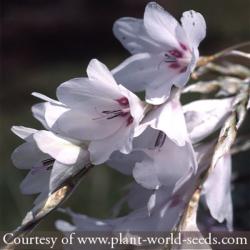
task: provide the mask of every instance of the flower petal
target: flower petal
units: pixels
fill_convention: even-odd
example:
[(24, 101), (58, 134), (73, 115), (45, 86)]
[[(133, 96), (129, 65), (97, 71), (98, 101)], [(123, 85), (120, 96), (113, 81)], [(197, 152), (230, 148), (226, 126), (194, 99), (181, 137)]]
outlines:
[(76, 163), (82, 149), (68, 140), (62, 138), (52, 133), (52, 132), (42, 130), (34, 134), (34, 141), (35, 139), (37, 145), (41, 151), (49, 155), (58, 161), (65, 164), (70, 165)]
[(202, 40), (205, 38), (206, 34), (206, 23), (203, 17), (200, 13), (193, 10), (191, 10), (183, 13), (183, 15), (181, 19), (182, 26), (184, 29), (189, 41), (189, 44), (191, 44), (193, 48), (197, 48)]
[(12, 126), (11, 131), (19, 137), (25, 140), (26, 140), (32, 135), (38, 131), (35, 129), (22, 126)]
[(49, 182), (49, 188), (50, 192), (52, 192), (65, 180), (69, 177), (75, 174), (80, 170), (85, 167), (89, 160), (89, 156), (87, 151), (82, 150), (81, 153), (81, 155), (79, 155), (78, 160), (74, 165), (66, 165), (56, 161), (55, 162), (52, 169)]
[(61, 115), (69, 110), (69, 109), (64, 106), (48, 102), (42, 102), (44, 103), (39, 103), (32, 106), (32, 111), (33, 115), (37, 120), (41, 122), (46, 129), (52, 129), (53, 127), (53, 131), (57, 131), (56, 127), (54, 126), (56, 122)]
[[(147, 92), (152, 92), (152, 99), (154, 96), (154, 91), (156, 88), (160, 97), (167, 96), (165, 99), (167, 98), (175, 77), (178, 76), (179, 72), (170, 68), (164, 61), (164, 56), (161, 54), (155, 54), (141, 53), (132, 56), (127, 59), (118, 66), (112, 70), (114, 76), (118, 83), (120, 83), (124, 86), (131, 91), (136, 92), (142, 91), (146, 89)], [(159, 92), (157, 88), (161, 88)]]
[(143, 20), (135, 18), (127, 17), (126, 17), (118, 19), (114, 24), (113, 27), (113, 32), (115, 36), (122, 44), (125, 48), (129, 50), (131, 54), (141, 53), (144, 52), (148, 52), (157, 53), (161, 51), (162, 49), (158, 42), (150, 37), (148, 33), (146, 31), (144, 25)]
[(188, 135), (184, 116), (183, 112), (182, 107), (178, 99), (178, 97), (172, 97), (170, 100), (158, 107), (149, 112), (146, 117), (143, 121), (141, 126), (148, 126), (148, 125), (157, 130), (159, 130), (165, 133), (169, 138), (180, 146), (183, 146), (188, 139)]
[(190, 77), (190, 76), (194, 69), (196, 65), (197, 61), (199, 57), (199, 53), (198, 49), (193, 49), (191, 53), (191, 60), (188, 65), (186, 71), (185, 71), (182, 73), (176, 75), (175, 79), (173, 79), (173, 82), (176, 87), (183, 88), (184, 86), (188, 81)]
[(40, 151), (36, 145), (34, 141), (32, 142), (26, 142), (17, 147), (14, 151), (11, 156), (12, 161), (15, 166), (20, 169), (30, 169), (35, 166), (40, 164), (41, 160), (43, 160), (47, 158), (45, 154)]
[(45, 187), (40, 194), (36, 197), (33, 203), (36, 206), (33, 209), (35, 212), (37, 207), (41, 207), (41, 203), (44, 203), (48, 197), (49, 195), (49, 189), (48, 185), (46, 185), (46, 189)]
[(179, 48), (180, 44), (177, 38), (176, 32), (178, 32), (178, 36), (181, 41), (185, 41), (186, 39), (185, 34), (177, 20), (160, 6), (155, 2), (151, 2), (147, 4), (144, 15), (144, 24), (147, 31), (150, 36), (159, 43), (161, 44), (164, 49), (164, 50), (168, 50), (172, 48)]
[(103, 163), (108, 160), (110, 156), (114, 151), (118, 150), (123, 153), (126, 154), (130, 153), (132, 149), (132, 139), (133, 133), (132, 135), (131, 129), (128, 129), (125, 124), (124, 127), (120, 129), (110, 136), (101, 140), (95, 140), (90, 142), (88, 149), (90, 153), (90, 158), (92, 163), (97, 165)]
[(49, 104), (47, 101), (46, 103), (42, 102), (44, 103), (39, 103), (32, 106), (31, 111), (32, 109), (32, 113), (35, 119), (37, 119), (43, 126), (45, 128), (49, 130), (50, 129), (46, 121), (45, 117), (46, 109)]
[(92, 98), (92, 101), (99, 98), (115, 100), (122, 97), (119, 91), (118, 85), (116, 83), (110, 71), (106, 67), (106, 66), (95, 59), (90, 61), (88, 66), (87, 71), (89, 78), (78, 78), (72, 79), (60, 85), (57, 89), (57, 96), (60, 101), (65, 104), (71, 107), (81, 107), (88, 104), (88, 103)]
[(134, 210), (137, 209), (142, 208), (146, 206), (150, 196), (153, 192), (153, 190), (146, 189), (144, 188), (140, 185), (135, 182), (133, 182), (130, 187), (129, 194), (128, 192), (127, 198), (129, 207)]
[(109, 160), (105, 163), (114, 169), (126, 175), (132, 175), (132, 171), (136, 163), (141, 161), (147, 156), (144, 152), (140, 151), (133, 151), (129, 154), (123, 154), (118, 151), (116, 151), (111, 155)]
[(120, 92), (128, 99), (129, 103), (130, 113), (134, 119), (134, 124), (135, 122), (137, 126), (142, 119), (144, 115), (145, 107), (146, 106), (145, 103), (140, 100), (139, 97), (132, 92), (125, 88), (124, 86), (120, 85), (119, 86)]
[(46, 95), (36, 92), (32, 92), (31, 96), (32, 95), (38, 98), (47, 102), (49, 102), (57, 105), (61, 105), (63, 104), (51, 98), (46, 96)]
[(215, 167), (204, 184), (204, 192), (207, 204), (211, 214), (215, 219), (221, 223), (225, 220), (227, 221), (227, 225), (230, 230), (232, 230), (232, 222), (233, 216), (231, 192), (231, 155), (227, 154), (220, 158)]
[(112, 90), (113, 92), (115, 88), (117, 92), (118, 90), (117, 84), (116, 82), (108, 68), (102, 63), (96, 59), (92, 59), (89, 63), (87, 69), (87, 73), (89, 80), (94, 81), (101, 83), (102, 83), (103, 86), (104, 84), (106, 88)]
[(133, 170), (133, 176), (138, 184), (139, 184), (148, 189), (155, 189), (162, 184), (159, 182), (158, 176), (156, 172), (156, 170), (153, 159), (146, 159), (148, 160), (144, 160), (140, 163), (136, 163), (136, 164)]
[(37, 172), (34, 174), (30, 171), (23, 181), (22, 182), (20, 186), (21, 190), (23, 194), (32, 194), (39, 193), (46, 189), (49, 182), (50, 174), (51, 171), (43, 171)]
[(133, 150), (139, 150), (137, 151), (148, 149), (154, 149), (158, 138), (159, 134), (160, 131), (152, 128), (153, 127), (147, 126), (146, 129), (144, 124), (142, 124), (141, 128), (137, 129), (142, 131), (139, 136), (134, 138), (133, 143)]
[(80, 108), (87, 105), (89, 101), (93, 101), (100, 99), (110, 99), (115, 100), (121, 98), (121, 96), (117, 89), (113, 89), (108, 86), (108, 87), (101, 82), (97, 82), (92, 80), (90, 80), (87, 78), (76, 78), (68, 81), (60, 85), (57, 89), (57, 96), (60, 101), (65, 104), (69, 106), (69, 107)]
[[(197, 164), (195, 158), (194, 152), (191, 144), (187, 142), (185, 146), (180, 147), (170, 140), (171, 139), (166, 138), (163, 146), (157, 148), (153, 150), (146, 150), (147, 153), (150, 158), (146, 158), (139, 163), (136, 163), (135, 167), (133, 171), (133, 175), (136, 181), (144, 187), (151, 189), (155, 189), (162, 186), (168, 187), (172, 189), (178, 189), (189, 177), (191, 173), (195, 173), (197, 169)], [(166, 155), (168, 156), (166, 161)], [(185, 159), (185, 161), (182, 160)]]
[[(162, 185), (169, 187), (174, 187), (178, 188), (183, 181), (187, 179), (191, 171), (195, 172), (197, 169), (197, 165), (195, 160), (195, 156), (190, 143), (186, 142), (185, 146), (180, 147), (167, 138), (166, 139), (164, 145), (160, 148), (151, 153), (154, 160), (154, 165), (158, 178)], [(170, 156), (168, 158), (166, 162), (166, 154)], [(185, 159), (185, 161), (182, 160)]]
[(193, 143), (200, 141), (218, 129), (222, 124), (230, 113), (231, 113), (232, 109), (233, 98), (226, 98), (224, 99), (214, 99), (200, 100), (192, 102), (183, 106), (183, 110), (185, 115), (186, 122), (189, 135)]
[[(56, 122), (54, 126), (59, 130), (61, 134), (67, 137), (73, 138), (77, 140), (100, 140), (110, 136), (120, 129), (126, 122), (126, 118), (121, 116), (113, 117), (115, 118), (109, 119), (103, 114), (101, 110), (97, 111), (98, 107), (95, 107), (96, 111), (92, 106), (92, 109), (86, 109), (85, 107), (81, 109), (73, 109), (63, 114)], [(105, 110), (104, 104), (101, 109)], [(105, 109), (109, 111), (109, 108)]]
[(115, 220), (110, 219), (104, 220), (106, 219), (99, 219), (90, 217), (82, 214), (78, 214), (71, 211), (72, 210), (67, 209), (66, 211), (69, 216), (70, 214), (73, 223), (76, 227), (78, 231), (91, 231), (100, 232), (102, 231), (111, 232), (112, 227), (113, 223), (117, 222), (117, 223), (122, 219), (118, 218), (114, 219)]
[(138, 92), (144, 90), (149, 83), (151, 83), (151, 80), (155, 78), (159, 72), (157, 65), (159, 65), (161, 60), (159, 56), (155, 56), (148, 53), (141, 53), (132, 56), (128, 58), (124, 61), (118, 66), (112, 70), (112, 72), (117, 82), (121, 84), (130, 90), (134, 92)]

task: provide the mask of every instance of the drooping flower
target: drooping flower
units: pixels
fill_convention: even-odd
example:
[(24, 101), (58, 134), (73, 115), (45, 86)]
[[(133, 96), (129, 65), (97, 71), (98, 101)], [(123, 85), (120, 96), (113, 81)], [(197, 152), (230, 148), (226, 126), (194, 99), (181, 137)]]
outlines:
[(231, 113), (233, 109), (234, 102), (234, 98), (225, 98), (223, 99), (207, 99), (194, 101), (187, 104), (183, 106), (183, 110), (190, 138), (193, 143), (199, 142), (220, 128), (227, 118)]
[(116, 21), (113, 28), (113, 32), (125, 48), (129, 50), (134, 55), (127, 59), (120, 65), (113, 70), (113, 74), (117, 80), (123, 82), (127, 88), (133, 91), (146, 91), (146, 101), (153, 104), (161, 104), (169, 97), (172, 86), (183, 87), (187, 82), (191, 73), (195, 66), (199, 56), (198, 46), (205, 36), (206, 32), (206, 24), (203, 16), (199, 13), (192, 10), (183, 13), (180, 26), (178, 21), (155, 2), (151, 2), (146, 5), (143, 20), (129, 17), (122, 18)]
[(40, 131), (33, 129), (20, 126), (13, 126), (12, 131), (18, 136), (26, 141), (14, 150), (12, 157), (12, 161), (17, 168), (30, 170), (28, 174), (21, 184), (21, 191), (25, 194), (29, 194), (40, 193), (35, 203), (37, 203), (45, 198), (59, 186), (62, 182), (82, 169), (89, 163), (89, 153), (84, 145), (83, 145), (78, 141), (62, 137), (49, 131), (41, 130)]
[(47, 103), (39, 104), (33, 108), (33, 112), (36, 118), (41, 121), (52, 129), (67, 137), (82, 141), (89, 143), (88, 148), (90, 155), (91, 162), (94, 164), (100, 164), (106, 161), (114, 150), (118, 150), (125, 154), (130, 152), (132, 148), (132, 138), (137, 135), (137, 128), (144, 115), (145, 108), (145, 104), (134, 94), (121, 85), (116, 83), (112, 75), (105, 65), (94, 59), (89, 64), (87, 70), (88, 78), (78, 78), (70, 80), (60, 85), (57, 90), (57, 95), (60, 104), (51, 102)]
[(207, 205), (209, 209), (211, 214), (217, 221), (221, 223), (226, 219), (227, 226), (230, 231), (233, 227), (233, 209), (231, 193), (231, 170), (232, 172), (231, 166), (232, 162), (231, 161), (231, 154), (226, 154), (219, 159), (215, 167), (210, 174), (205, 182), (203, 187), (203, 191)]
[(150, 110), (142, 121), (139, 128), (143, 131), (149, 126), (154, 129), (158, 130), (162, 132), (171, 140), (179, 146), (183, 146), (187, 142), (189, 141), (189, 137), (183, 109), (180, 101), (180, 96), (178, 92), (172, 91), (171, 95), (167, 101), (161, 105), (155, 107)]
[[(182, 152), (186, 155), (190, 149), (191, 156), (192, 146), (187, 129), (183, 110), (180, 102), (178, 93), (174, 93), (164, 104), (152, 107), (148, 112), (141, 122), (138, 130), (140, 135), (133, 140), (133, 151), (128, 155), (124, 155), (116, 151), (111, 156), (107, 164), (124, 174), (132, 174), (133, 168), (137, 162), (148, 161), (148, 165), (157, 164), (152, 162), (159, 156), (164, 158), (168, 157), (168, 162), (175, 162), (174, 156), (175, 150), (180, 153)], [(189, 159), (189, 153), (186, 158)], [(188, 168), (188, 164), (186, 164), (187, 170)], [(176, 171), (180, 171), (177, 167)], [(162, 147), (163, 144), (167, 147)]]
[(71, 217), (73, 224), (61, 220), (56, 223), (57, 228), (62, 231), (84, 231), (88, 230), (93, 231), (105, 231), (114, 233), (117, 232), (125, 232), (132, 236), (134, 231), (138, 232), (167, 231), (171, 231), (178, 221), (185, 208), (185, 206), (195, 188), (194, 175), (191, 175), (189, 179), (181, 184), (178, 189), (173, 192), (162, 185), (161, 187), (151, 190), (141, 187), (136, 186), (135, 189), (133, 185), (130, 191), (135, 193), (129, 193), (128, 201), (133, 211), (124, 216), (116, 218), (101, 219), (93, 218), (68, 211), (67, 212)]
[[(190, 143), (186, 143), (185, 145), (181, 147), (172, 142), (169, 138), (165, 137), (161, 145), (155, 147), (155, 149), (147, 150), (145, 151), (149, 157), (140, 162), (135, 164), (135, 168), (133, 170), (133, 175), (136, 181), (142, 185), (146, 188), (152, 189), (156, 189), (162, 186), (166, 186), (172, 189), (177, 188), (181, 183), (187, 179), (190, 174), (194, 174), (197, 169), (195, 157), (194, 152)], [(182, 160), (185, 159), (185, 161)]]
[[(233, 97), (223, 99), (194, 101), (184, 106), (183, 111), (185, 116), (190, 138), (195, 147), (192, 151), (192, 146), (186, 136), (178, 137), (183, 139), (186, 138), (186, 144), (181, 144), (182, 140), (176, 140), (177, 137), (170, 138), (157, 130), (148, 127), (139, 137), (134, 140), (134, 150), (131, 154), (120, 158), (118, 153), (112, 155), (110, 162), (112, 167), (124, 173), (133, 175), (136, 181), (146, 189), (151, 190), (151, 194), (141, 190), (141, 196), (143, 192), (148, 197), (147, 208), (150, 213), (156, 210), (159, 205), (165, 204), (166, 209), (182, 204), (188, 195), (194, 191), (195, 184), (200, 176), (211, 164), (213, 154), (215, 145), (214, 139), (208, 143), (203, 143), (202, 140), (212, 134), (221, 127), (226, 118), (231, 114), (234, 101)], [(226, 218), (228, 227), (232, 229), (232, 204), (230, 190), (230, 162), (227, 157), (223, 157), (216, 165), (204, 186), (204, 194), (209, 208), (213, 217), (221, 223)], [(162, 123), (164, 117), (168, 117), (170, 108), (175, 101), (174, 108), (178, 103), (176, 98), (175, 98), (165, 103), (156, 109), (151, 111), (146, 118), (146, 124), (150, 123), (152, 127), (156, 126), (167, 133), (171, 131), (166, 124)], [(180, 117), (170, 122), (180, 121), (181, 114), (176, 114), (170, 117)], [(199, 168), (195, 170), (195, 158)], [(216, 185), (220, 185), (220, 192), (217, 191)], [(185, 127), (181, 126), (182, 130), (177, 130), (180, 134)], [(172, 204), (167, 206), (166, 204)]]
[[(184, 198), (180, 189), (197, 174), (197, 169), (196, 156), (190, 140), (186, 137), (187, 140), (181, 145), (180, 145), (168, 137), (164, 132), (148, 127), (139, 137), (134, 139), (134, 147), (132, 153), (123, 156), (117, 152), (113, 154), (107, 164), (124, 174), (133, 175), (135, 181), (143, 187), (145, 191), (140, 191), (140, 197), (144, 194), (148, 197), (148, 202), (144, 203), (149, 214), (159, 206), (167, 206), (171, 209), (181, 203), (180, 210), (184, 203)], [(127, 198), (128, 200), (131, 195), (131, 191)], [(138, 197), (137, 200), (141, 200)]]
[[(196, 187), (197, 179), (200, 175), (210, 164), (214, 143), (209, 143), (200, 147), (196, 148), (196, 161), (199, 166), (197, 172), (188, 176), (186, 180), (181, 182), (178, 188), (174, 192), (166, 186), (162, 185), (163, 186), (151, 190), (141, 187), (138, 192), (132, 188), (131, 191), (135, 191), (133, 199), (133, 203), (130, 207), (134, 210), (123, 217), (103, 219), (92, 218), (85, 215), (82, 215), (67, 211), (72, 220), (72, 224), (62, 220), (57, 221), (56, 225), (59, 230), (64, 231), (88, 231), (86, 230), (94, 231), (121, 232), (125, 232), (129, 235), (133, 235), (133, 232), (171, 231), (175, 227), (184, 211)], [(156, 175), (151, 171), (147, 179), (154, 178)], [(185, 162), (181, 156), (178, 164), (184, 165)], [(163, 177), (164, 183), (166, 183), (167, 178)], [(171, 181), (171, 174), (169, 177), (169, 185)], [(145, 203), (145, 196), (149, 200)], [(144, 199), (140, 199), (142, 195)], [(161, 169), (164, 173), (164, 168)], [(136, 205), (134, 202), (136, 199)], [(172, 152), (168, 155), (170, 156)], [(131, 198), (131, 193), (129, 198)]]

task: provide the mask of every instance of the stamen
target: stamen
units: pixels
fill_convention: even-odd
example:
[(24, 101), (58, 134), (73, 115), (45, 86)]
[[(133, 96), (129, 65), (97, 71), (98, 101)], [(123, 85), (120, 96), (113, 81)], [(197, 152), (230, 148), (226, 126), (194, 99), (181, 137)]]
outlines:
[[(122, 111), (121, 109), (117, 110), (105, 110), (100, 113), (105, 115), (100, 115), (100, 117), (94, 118), (92, 119), (94, 120), (107, 119), (111, 119), (116, 117), (120, 115), (121, 115)], [(109, 116), (110, 115), (112, 116)]]
[(102, 113), (107, 114), (111, 114), (117, 112), (121, 112), (120, 108), (119, 110), (106, 111), (102, 111)]
[(110, 117), (107, 117), (108, 121), (110, 119), (112, 119), (116, 117), (121, 116), (122, 113), (117, 113), (112, 116)]
[(50, 159), (46, 159), (41, 162), (41, 165), (33, 166), (31, 170), (31, 174), (33, 175), (41, 171), (47, 170), (45, 171), (51, 170), (55, 161), (53, 158), (48, 158)]
[(155, 144), (155, 147), (161, 148), (165, 142), (166, 138), (166, 135), (162, 132), (160, 131), (158, 134)]
[(176, 57), (173, 56), (166, 53), (164, 55), (165, 57), (164, 62), (176, 62)]
[(48, 159), (42, 161), (44, 167), (45, 166), (49, 166), (54, 163), (55, 160), (52, 158)]
[(125, 106), (123, 108), (119, 109), (108, 110), (104, 110), (100, 112), (99, 113), (99, 117), (93, 118), (91, 119), (96, 120), (105, 119), (109, 120), (113, 119), (117, 117), (124, 117), (126, 118), (127, 126), (131, 124), (133, 122), (133, 118), (130, 114), (130, 109), (128, 100), (126, 97), (122, 97), (122, 98), (116, 100), (121, 106)]

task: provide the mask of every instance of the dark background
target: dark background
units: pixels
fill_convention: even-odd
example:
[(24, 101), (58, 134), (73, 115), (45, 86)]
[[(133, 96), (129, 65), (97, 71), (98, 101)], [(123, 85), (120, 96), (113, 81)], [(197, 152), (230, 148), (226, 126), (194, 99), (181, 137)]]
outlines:
[[(26, 173), (15, 168), (10, 160), (11, 153), (22, 141), (10, 132), (11, 125), (22, 125), (30, 127), (41, 128), (40, 124), (32, 118), (30, 110), (31, 105), (39, 101), (30, 95), (34, 90), (55, 98), (55, 90), (58, 85), (68, 79), (84, 75), (88, 61), (92, 58), (97, 58), (103, 62), (110, 68), (114, 67), (129, 55), (114, 37), (112, 33), (112, 24), (119, 17), (127, 16), (142, 17), (147, 0), (14, 0), (6, 0), (1, 2), (1, 103), (0, 124), (1, 128), (0, 177), (0, 230), (12, 230), (20, 223), (26, 211), (30, 208), (34, 197), (23, 196), (19, 190), (19, 184)], [(200, 46), (201, 54), (210, 54), (237, 43), (249, 40), (250, 36), (250, 0), (222, 0), (218, 1), (204, 0), (164, 0), (166, 1), (157, 1), (178, 19), (185, 10), (193, 9), (202, 13), (206, 20), (208, 28), (206, 40)], [(111, 215), (110, 210), (123, 192), (122, 188), (130, 179), (105, 167), (99, 167), (91, 172), (75, 193), (64, 206), (70, 206), (76, 211), (86, 213), (93, 216), (106, 217)], [(233, 189), (235, 220), (236, 229), (250, 230), (249, 166), (250, 167), (249, 151), (234, 158), (235, 168), (235, 179)], [(38, 227), (44, 230), (53, 229), (54, 219), (58, 217), (58, 213), (54, 213)]]

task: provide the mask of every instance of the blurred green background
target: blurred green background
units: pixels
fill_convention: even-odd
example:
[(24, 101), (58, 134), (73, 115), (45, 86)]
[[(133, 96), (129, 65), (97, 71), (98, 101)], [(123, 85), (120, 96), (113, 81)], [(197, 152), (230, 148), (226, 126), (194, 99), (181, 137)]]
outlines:
[[(30, 106), (39, 101), (30, 95), (34, 90), (55, 98), (55, 89), (59, 84), (71, 78), (85, 75), (86, 66), (91, 58), (97, 58), (103, 62), (110, 68), (114, 67), (129, 55), (114, 37), (112, 33), (112, 24), (118, 18), (124, 16), (142, 17), (147, 1), (142, 0), (13, 0), (3, 0), (2, 4), (1, 27), (1, 112), (0, 117), (1, 121), (0, 200), (0, 230), (11, 230), (18, 226), (27, 210), (31, 208), (34, 197), (22, 195), (19, 190), (19, 184), (27, 172), (15, 169), (10, 159), (11, 153), (22, 141), (10, 132), (11, 125), (21, 125), (38, 128), (42, 128), (40, 124), (32, 118)], [(158, 2), (174, 15), (179, 18), (182, 12), (189, 9), (193, 9), (202, 13), (206, 20), (208, 28), (206, 40), (200, 46), (201, 54), (209, 54), (220, 50), (228, 46), (250, 39), (250, 0), (222, 0), (218, 1), (204, 0), (163, 0)], [(111, 208), (123, 193), (122, 187), (130, 181), (130, 179), (106, 167), (99, 167), (90, 172), (74, 194), (65, 204), (76, 211), (86, 213), (93, 216), (106, 217), (111, 215)], [(234, 158), (234, 163), (237, 163), (233, 190), (234, 200), (235, 224), (236, 228), (250, 231), (250, 200), (249, 196), (250, 166), (249, 151)], [(62, 215), (54, 212), (45, 221), (41, 223), (38, 229), (43, 230), (53, 229), (54, 220)]]

